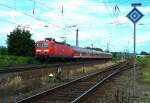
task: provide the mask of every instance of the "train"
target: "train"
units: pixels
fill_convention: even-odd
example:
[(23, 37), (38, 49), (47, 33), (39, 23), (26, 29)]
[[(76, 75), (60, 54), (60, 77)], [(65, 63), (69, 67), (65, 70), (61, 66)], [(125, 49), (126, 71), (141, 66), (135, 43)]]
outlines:
[(49, 61), (56, 60), (69, 60), (90, 59), (112, 59), (112, 54), (110, 53), (108, 53), (100, 51), (92, 50), (79, 47), (73, 46), (70, 45), (62, 42), (58, 42), (54, 40), (56, 39), (50, 38), (45, 38), (45, 40), (41, 40), (36, 42), (35, 53), (36, 58), (39, 60), (51, 60)]

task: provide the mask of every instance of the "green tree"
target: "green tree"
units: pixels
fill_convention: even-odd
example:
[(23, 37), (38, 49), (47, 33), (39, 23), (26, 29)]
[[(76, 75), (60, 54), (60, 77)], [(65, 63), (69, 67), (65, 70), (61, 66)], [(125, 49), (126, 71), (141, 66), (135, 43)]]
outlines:
[(139, 54), (144, 55), (149, 55), (149, 53), (145, 51), (143, 51)]
[(33, 56), (34, 54), (35, 43), (34, 42), (31, 38), (32, 34), (31, 35), (30, 31), (24, 29), (26, 28), (22, 28), (18, 26), (19, 27), (15, 28), (12, 32), (11, 31), (9, 35), (7, 35), (7, 40), (8, 50), (8, 54), (12, 55), (23, 56)]
[(0, 48), (0, 54), (3, 55), (7, 55), (7, 48), (2, 46)]

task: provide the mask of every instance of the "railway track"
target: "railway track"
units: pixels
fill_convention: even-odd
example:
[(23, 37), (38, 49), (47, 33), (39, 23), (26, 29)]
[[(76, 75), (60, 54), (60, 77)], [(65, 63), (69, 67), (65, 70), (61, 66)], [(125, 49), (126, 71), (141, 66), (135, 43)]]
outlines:
[(115, 65), (111, 67), (105, 71), (94, 73), (87, 75), (78, 79), (74, 80), (70, 82), (54, 88), (46, 91), (44, 91), (40, 93), (29, 97), (22, 100), (18, 100), (18, 102), (16, 103), (55, 103), (53, 102), (62, 103), (67, 103), (69, 102), (74, 103), (78, 103), (82, 101), (84, 99), (91, 93), (101, 84), (109, 78), (115, 75), (121, 71), (128, 68), (128, 66), (129, 66), (127, 62), (124, 62), (117, 65)]
[(84, 61), (72, 62), (68, 62), (70, 63), (66, 62), (65, 63), (63, 62), (56, 63), (46, 64), (40, 64), (26, 65), (15, 66), (5, 67), (1, 67), (0, 69), (0, 73), (7, 73), (20, 72), (29, 70), (45, 68), (45, 69), (51, 67), (59, 67), (63, 66), (76, 65), (84, 64), (95, 63), (106, 62), (103, 60), (97, 60), (93, 61)]

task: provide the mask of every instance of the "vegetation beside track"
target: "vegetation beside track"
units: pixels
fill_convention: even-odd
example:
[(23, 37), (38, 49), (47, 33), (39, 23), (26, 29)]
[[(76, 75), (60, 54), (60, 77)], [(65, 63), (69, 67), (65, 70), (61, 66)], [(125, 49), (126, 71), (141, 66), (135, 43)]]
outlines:
[(17, 65), (30, 64), (35, 64), (39, 62), (37, 61), (35, 61), (37, 60), (32, 57), (29, 57), (17, 56), (4, 55), (0, 55), (0, 67), (5, 66)]
[[(130, 68), (129, 71), (125, 71), (119, 76), (115, 78), (115, 79), (111, 81), (113, 82), (109, 81), (109, 84), (105, 84), (108, 85), (104, 88), (101, 89), (107, 94), (100, 95), (102, 94), (99, 94), (98, 95), (99, 91), (96, 92), (96, 96), (94, 99), (94, 95), (93, 93), (93, 97), (89, 98), (89, 100), (92, 99), (99, 102), (93, 102), (96, 103), (101, 103), (101, 102), (105, 103), (105, 102), (109, 103), (110, 101), (114, 103), (146, 103), (150, 103), (150, 85), (150, 56), (146, 56), (144, 57), (139, 57), (137, 58), (138, 64), (141, 66), (137, 66), (136, 71), (136, 80), (133, 85), (133, 67), (130, 71)], [(134, 88), (133, 90), (133, 86), (134, 84)], [(109, 88), (108, 90), (106, 89)]]
[(142, 82), (146, 84), (150, 84), (150, 56), (146, 56), (144, 57), (138, 57), (138, 61), (141, 66), (142, 66)]
[(150, 85), (149, 87), (150, 83), (150, 56), (142, 56), (144, 57), (139, 57), (137, 58), (138, 62), (139, 66), (140, 64), (139, 70), (137, 67), (137, 74), (136, 89), (136, 97), (137, 95), (136, 101), (139, 103), (150, 103)]

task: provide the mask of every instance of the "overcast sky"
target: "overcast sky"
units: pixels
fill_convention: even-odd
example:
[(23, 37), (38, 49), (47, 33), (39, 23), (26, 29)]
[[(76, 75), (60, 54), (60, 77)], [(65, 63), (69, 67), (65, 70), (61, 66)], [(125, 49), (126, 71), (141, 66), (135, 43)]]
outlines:
[[(35, 41), (42, 40), (47, 37), (52, 37), (59, 41), (63, 40), (59, 37), (66, 37), (66, 42), (72, 45), (76, 45), (75, 44), (76, 29), (79, 28), (79, 46), (82, 47), (91, 46), (92, 43), (94, 47), (101, 48), (106, 51), (107, 43), (109, 43), (109, 47), (110, 51), (128, 51), (133, 52), (133, 24), (126, 16), (131, 10), (134, 7), (131, 7), (131, 3), (138, 2), (142, 3), (142, 6), (137, 8), (145, 15), (137, 24), (137, 52), (144, 50), (150, 52), (150, 12), (150, 0), (0, 0), (0, 46), (6, 46), (7, 35), (18, 25), (24, 26), (26, 29), (30, 30), (33, 35), (32, 37)], [(63, 5), (63, 10), (61, 9)]]

